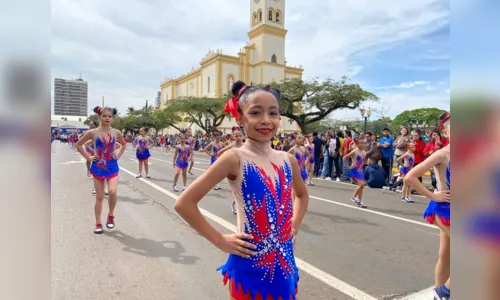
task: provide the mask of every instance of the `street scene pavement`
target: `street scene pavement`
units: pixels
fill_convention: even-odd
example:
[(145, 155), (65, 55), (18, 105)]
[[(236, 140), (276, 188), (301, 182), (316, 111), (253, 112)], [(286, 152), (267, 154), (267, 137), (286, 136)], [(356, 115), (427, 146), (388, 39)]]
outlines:
[[(53, 300), (139, 299), (143, 300), (186, 299), (228, 299), (228, 288), (222, 285), (222, 277), (215, 269), (226, 262), (227, 256), (199, 235), (181, 220), (172, 207), (179, 193), (172, 192), (173, 170), (172, 164), (173, 154), (168, 155), (155, 148), (149, 161), (150, 179), (136, 179), (138, 164), (133, 150), (130, 146), (119, 161), (120, 167), (117, 207), (115, 211), (116, 227), (99, 235), (92, 233), (95, 223), (93, 209), (95, 198), (92, 194), (93, 180), (87, 177), (84, 159), (65, 144), (56, 142), (52, 145), (52, 279)], [(310, 300), (333, 299), (431, 299), (429, 288), (433, 285), (439, 244), (439, 230), (423, 221), (422, 215), (428, 201), (420, 196), (412, 196), (416, 203), (402, 203), (398, 194), (385, 190), (365, 189), (363, 200), (369, 209), (358, 208), (350, 201), (355, 185), (328, 181), (314, 180), (315, 187), (308, 187), (310, 195), (309, 206), (298, 237), (295, 253), (300, 275), (298, 299)], [(215, 227), (224, 233), (235, 232), (236, 217), (231, 210), (232, 196), (226, 180), (220, 183), (222, 189), (210, 192), (200, 203), (203, 213)], [(195, 152), (194, 176), (188, 174), (188, 184), (210, 167), (207, 154)], [(102, 215), (108, 213), (106, 203)]]

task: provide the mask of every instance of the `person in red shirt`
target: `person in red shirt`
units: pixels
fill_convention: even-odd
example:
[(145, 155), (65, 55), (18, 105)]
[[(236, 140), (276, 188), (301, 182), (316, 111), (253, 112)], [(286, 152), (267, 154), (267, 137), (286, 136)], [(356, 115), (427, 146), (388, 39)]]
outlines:
[[(412, 132), (412, 138), (415, 145), (415, 150), (413, 151), (414, 159), (414, 167), (421, 163), (425, 160), (424, 150), (426, 146), (419, 130)], [(422, 177), (419, 177), (419, 181), (422, 182)]]
[(432, 132), (431, 136), (431, 140), (426, 146), (423, 151), (426, 158), (427, 157), (428, 157), (438, 150), (441, 149), (445, 147), (449, 144), (449, 140), (446, 138), (442, 137), (440, 132), (436, 130)]

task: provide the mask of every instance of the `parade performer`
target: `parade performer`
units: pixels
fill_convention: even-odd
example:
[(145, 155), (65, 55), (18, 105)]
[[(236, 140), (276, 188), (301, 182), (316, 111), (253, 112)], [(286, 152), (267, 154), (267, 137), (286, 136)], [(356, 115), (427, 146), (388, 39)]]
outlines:
[[(414, 153), (415, 147), (415, 143), (411, 142), (407, 144), (407, 148), (408, 148), (407, 152), (400, 156), (397, 160), (398, 165), (400, 165), (400, 176), (404, 181), (404, 178), (413, 167), (415, 163)], [(405, 181), (402, 190), (402, 202), (410, 203), (414, 203), (410, 196), (411, 194), (411, 189)]]
[[(430, 201), (423, 217), (431, 224), (435, 224), (440, 230), (440, 243), (439, 256), (435, 271), (435, 283), (434, 296), (438, 299), (450, 299), (450, 198), (451, 179), (450, 166), (450, 144), (438, 150), (417, 166), (412, 169), (404, 178), (404, 182), (416, 190), (420, 194), (431, 200)], [(429, 190), (417, 179), (425, 174), (430, 168), (434, 168), (437, 182), (437, 188), (434, 193)], [(451, 137), (450, 126), (450, 113), (445, 113), (440, 118), (440, 126), (447, 137)]]
[(143, 165), (146, 174), (146, 178), (151, 178), (149, 175), (149, 169), (148, 160), (151, 155), (149, 150), (154, 146), (154, 142), (150, 136), (146, 136), (147, 130), (144, 126), (140, 130), (140, 135), (136, 137), (137, 138), (133, 141), (133, 145), (136, 150), (136, 157), (139, 163), (139, 173), (135, 178), (142, 178), (142, 173)]
[(185, 134), (181, 133), (179, 136), (179, 144), (175, 147), (175, 151), (173, 161), (173, 167), (175, 171), (172, 189), (175, 192), (179, 192), (176, 186), (180, 174), (182, 171), (183, 191), (187, 189), (187, 170), (189, 159), (192, 154), (192, 151), (190, 145), (186, 143), (187, 138)]
[(307, 158), (310, 154), (307, 150), (303, 145), (304, 139), (302, 135), (298, 133), (295, 140), (295, 145), (287, 152), (295, 156), (296, 159), (298, 163), (301, 173), (301, 177), (304, 181), (306, 183), (308, 177), (307, 168)]
[[(208, 154), (211, 158), (211, 164), (212, 166), (217, 159), (218, 157), (218, 153), (223, 147), (224, 149), (224, 145), (221, 141), (221, 134), (217, 132), (216, 131), (213, 135), (215, 140), (208, 145), (207, 146), (203, 151)], [(219, 190), (221, 189), (217, 183), (214, 188), (214, 190)]]
[[(99, 234), (103, 232), (103, 228), (101, 219), (103, 200), (104, 200), (105, 184), (107, 181), (109, 197), (108, 201), (109, 207), (109, 211), (106, 224), (107, 228), (111, 229), (115, 227), (115, 222), (114, 211), (117, 201), (118, 172), (119, 173), (118, 161), (126, 149), (126, 143), (120, 131), (112, 128), (111, 123), (117, 112), (116, 109), (96, 107), (94, 111), (98, 116), (100, 123), (99, 127), (90, 130), (86, 132), (76, 145), (79, 152), (89, 161), (91, 161), (90, 172), (94, 178), (94, 185), (96, 189), (96, 200), (94, 208), (95, 213), (96, 225), (94, 229), (94, 233)], [(89, 139), (93, 141), (95, 152), (91, 155), (85, 151), (83, 146)], [(115, 154), (115, 145), (117, 142), (121, 144), (120, 152)]]
[[(198, 232), (221, 250), (230, 254), (226, 263), (221, 267), (224, 284), (230, 283), (229, 291), (230, 299), (242, 300), (259, 299), (288, 300), (297, 298), (299, 275), (294, 256), (294, 243), (308, 204), (309, 196), (297, 162), (294, 156), (285, 152), (272, 150), (270, 140), (277, 132), (280, 122), (279, 103), (279, 91), (267, 87), (253, 87), (243, 86), (230, 101), (234, 104), (232, 113), (237, 115), (236, 121), (244, 127), (247, 137), (245, 144), (241, 147), (228, 150), (179, 197), (174, 206), (177, 212)], [(237, 206), (237, 233), (224, 235), (215, 229), (202, 215), (197, 204), (214, 186), (224, 178), (228, 178)], [(296, 197), (292, 203), (292, 186)]]
[[(349, 166), (351, 178), (356, 182), (358, 186), (355, 190), (352, 198), (350, 199), (359, 207), (364, 208), (368, 207), (362, 202), (363, 190), (366, 185), (364, 173), (364, 168), (365, 154), (364, 150), (365, 144), (363, 139), (359, 139), (354, 141), (353, 150), (343, 157), (345, 166)], [(352, 164), (349, 164), (349, 159), (352, 159)]]
[(307, 150), (308, 154), (307, 158), (306, 159), (306, 168), (308, 176), (306, 184), (309, 186), (315, 186), (312, 182), (313, 173), (315, 164), (314, 151), (314, 145), (311, 141), (311, 137), (307, 136), (305, 139), (305, 146)]
[(189, 163), (189, 168), (188, 173), (191, 175), (195, 175), (192, 173), (192, 169), (194, 165), (194, 149), (196, 140), (192, 137), (192, 133), (191, 129), (187, 129), (186, 134), (187, 132), (187, 139), (185, 143), (185, 144), (189, 146), (190, 150)]

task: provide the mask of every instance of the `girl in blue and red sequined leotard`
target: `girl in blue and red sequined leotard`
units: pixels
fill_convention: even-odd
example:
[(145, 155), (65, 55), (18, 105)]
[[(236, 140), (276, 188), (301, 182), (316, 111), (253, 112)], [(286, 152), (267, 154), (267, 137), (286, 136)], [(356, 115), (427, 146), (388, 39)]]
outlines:
[[(351, 152), (344, 156), (344, 165), (349, 166), (351, 178), (359, 185), (355, 190), (352, 198), (350, 199), (359, 207), (364, 208), (368, 207), (362, 202), (363, 190), (366, 185), (364, 173), (365, 154), (364, 149), (365, 144), (363, 139), (355, 140), (356, 147)], [(353, 164), (349, 165), (349, 158), (352, 158), (352, 163)]]
[[(222, 156), (179, 197), (174, 206), (177, 212), (196, 230), (221, 250), (229, 254), (227, 262), (218, 269), (222, 271), (223, 282), (230, 284), (229, 291), (230, 299), (241, 300), (294, 300), (298, 291), (299, 274), (294, 255), (294, 245), (298, 230), (306, 210), (309, 197), (296, 160), (292, 154), (271, 149), (270, 141), (278, 129), (280, 121), (278, 102), (279, 92), (266, 87), (240, 87), (242, 91), (234, 91), (234, 87), (242, 82), (237, 82), (233, 87), (233, 113), (240, 114), (237, 120), (243, 125), (247, 136), (245, 144), (240, 148), (230, 149)], [(227, 177), (237, 205), (237, 234), (222, 235), (201, 214), (197, 204), (212, 188), (215, 184)], [(292, 185), (296, 200), (292, 202)]]
[(139, 173), (135, 178), (142, 178), (142, 171), (143, 166), (146, 174), (146, 178), (150, 178), (149, 173), (149, 169), (148, 160), (151, 155), (149, 150), (154, 146), (154, 141), (148, 136), (146, 134), (147, 131), (145, 127), (141, 127), (140, 130), (140, 135), (133, 141), (133, 145), (136, 149), (136, 157), (139, 162)]
[[(114, 212), (117, 200), (117, 191), (118, 181), (117, 177), (119, 172), (118, 160), (126, 149), (126, 143), (120, 131), (111, 128), (111, 123), (116, 113), (116, 109), (95, 107), (94, 111), (99, 116), (100, 125), (98, 128), (87, 131), (84, 136), (80, 139), (76, 145), (79, 152), (89, 161), (91, 161), (90, 172), (94, 178), (94, 184), (96, 191), (95, 215), (96, 221), (96, 225), (94, 229), (94, 233), (99, 234), (103, 232), (103, 228), (101, 220), (102, 207), (105, 191), (105, 184), (107, 181), (109, 198), (108, 200), (109, 210), (106, 225), (110, 229), (115, 227)], [(93, 143), (93, 152), (86, 152), (83, 145), (86, 144), (90, 139)], [(119, 153), (115, 153), (117, 141), (121, 145)]]
[[(224, 143), (221, 142), (221, 134), (218, 132), (213, 133), (214, 141), (212, 142), (203, 149), (204, 152), (208, 154), (211, 158), (211, 164), (212, 166), (217, 159), (219, 151), (224, 148)], [(214, 187), (214, 190), (219, 190), (221, 189), (218, 184)]]
[(180, 174), (182, 171), (183, 189), (184, 191), (187, 187), (187, 169), (189, 164), (189, 160), (192, 154), (191, 147), (186, 144), (186, 135), (181, 133), (179, 136), (179, 144), (175, 147), (175, 151), (173, 161), (173, 165), (175, 172), (173, 180), (173, 184), (172, 189), (174, 192), (178, 192), (176, 185)]
[(303, 145), (304, 141), (304, 137), (300, 134), (296, 136), (295, 141), (295, 145), (287, 152), (295, 156), (296, 161), (297, 160), (301, 173), (301, 177), (305, 183), (308, 177), (307, 166), (307, 159), (309, 155), (309, 153), (305, 147)]

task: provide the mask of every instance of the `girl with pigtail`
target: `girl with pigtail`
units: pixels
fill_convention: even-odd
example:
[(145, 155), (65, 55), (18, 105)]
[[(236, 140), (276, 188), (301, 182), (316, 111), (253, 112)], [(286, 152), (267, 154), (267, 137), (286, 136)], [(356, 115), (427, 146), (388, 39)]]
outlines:
[[(434, 297), (437, 299), (450, 299), (450, 212), (450, 204), (451, 174), (450, 167), (451, 163), (450, 154), (450, 143), (446, 146), (436, 151), (428, 158), (408, 172), (404, 179), (405, 184), (409, 185), (419, 193), (430, 200), (427, 208), (424, 214), (424, 218), (431, 224), (435, 224), (440, 230), (440, 243), (439, 256), (435, 271), (435, 282)], [(434, 193), (429, 190), (417, 179), (425, 174), (430, 168), (434, 168), (437, 182), (437, 188)], [(446, 112), (440, 118), (440, 127), (445, 135), (451, 136), (450, 127), (450, 114)]]
[[(364, 139), (355, 139), (354, 142), (353, 148), (348, 154), (344, 156), (343, 160), (345, 165), (350, 169), (350, 175), (352, 179), (356, 182), (358, 186), (355, 190), (352, 198), (350, 199), (359, 207), (364, 208), (368, 207), (362, 202), (363, 191), (366, 184), (365, 180), (364, 171), (365, 152), (364, 150), (365, 146)], [(349, 164), (349, 159), (352, 159), (352, 164)]]
[[(94, 184), (96, 191), (96, 200), (94, 208), (96, 222), (94, 233), (99, 234), (103, 233), (102, 219), (102, 207), (104, 199), (105, 189), (105, 185), (107, 182), (109, 199), (108, 198), (109, 209), (106, 226), (109, 230), (115, 227), (115, 220), (114, 211), (117, 201), (117, 196), (118, 176), (119, 170), (118, 161), (126, 149), (126, 143), (120, 131), (111, 127), (112, 120), (117, 114), (116, 109), (105, 107), (97, 107), (93, 110), (98, 116), (100, 124), (97, 128), (87, 131), (77, 143), (76, 146), (81, 155), (91, 162), (90, 168), (90, 172), (94, 178)], [(92, 140), (94, 152), (86, 152), (83, 145)], [(117, 142), (121, 145), (119, 152), (115, 153)]]
[[(239, 125), (243, 126), (247, 136), (246, 141), (240, 148), (233, 147), (220, 156), (210, 168), (193, 182), (190, 187), (177, 200), (174, 207), (181, 217), (203, 236), (221, 250), (230, 254), (227, 262), (218, 269), (222, 271), (224, 284), (229, 283), (229, 299), (238, 300), (263, 299), (283, 300), (296, 299), (299, 277), (294, 257), (294, 246), (307, 206), (309, 198), (308, 191), (301, 177), (299, 166), (294, 156), (285, 152), (273, 150), (270, 141), (277, 131), (280, 123), (279, 100), (280, 92), (267, 86), (247, 86), (239, 80), (233, 84), (232, 90), (234, 97), (227, 102), (225, 110), (231, 112)], [(212, 226), (199, 211), (198, 202), (219, 182), (225, 178), (229, 179), (229, 185), (235, 198), (237, 209), (237, 233), (224, 235)], [(295, 201), (292, 201), (292, 188), (295, 195)]]
[[(415, 163), (415, 159), (414, 155), (415, 145), (412, 141), (406, 144), (407, 151), (397, 159), (397, 163), (401, 166), (399, 167), (401, 180), (404, 180), (404, 178), (413, 167)], [(411, 199), (410, 194), (411, 196), (411, 189), (409, 185), (404, 181), (402, 191), (402, 197), (401, 201), (408, 203), (414, 203), (415, 201)]]

